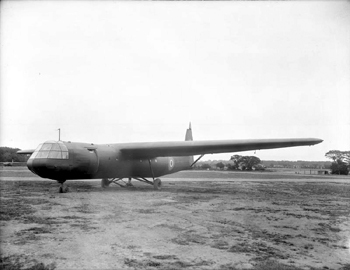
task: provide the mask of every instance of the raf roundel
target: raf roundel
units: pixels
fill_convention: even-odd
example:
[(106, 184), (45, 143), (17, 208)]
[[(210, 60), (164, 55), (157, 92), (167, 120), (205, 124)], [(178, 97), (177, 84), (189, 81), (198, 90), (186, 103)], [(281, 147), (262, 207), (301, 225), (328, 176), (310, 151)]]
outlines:
[(175, 167), (174, 166), (175, 163), (173, 158), (169, 158), (169, 160), (168, 169), (171, 170)]

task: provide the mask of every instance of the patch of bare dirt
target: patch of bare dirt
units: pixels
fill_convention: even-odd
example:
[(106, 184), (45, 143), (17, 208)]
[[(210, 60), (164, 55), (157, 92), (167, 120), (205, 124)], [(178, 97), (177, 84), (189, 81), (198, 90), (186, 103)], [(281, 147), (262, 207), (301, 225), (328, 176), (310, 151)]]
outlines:
[(209, 181), (191, 182), (190, 179), (179, 181), (168, 180), (163, 182), (162, 190), (154, 192), (153, 187), (136, 182), (134, 188), (121, 188), (113, 185), (107, 189), (101, 189), (99, 181), (70, 181), (70, 193), (58, 194), (58, 184), (48, 181), (1, 181), (1, 256), (8, 261), (22, 260), (22, 265), (31, 266), (38, 262), (56, 269), (257, 269), (265, 269), (266, 263), (270, 262), (270, 267), (277, 265), (275, 269), (345, 269), (350, 266), (350, 184), (344, 183), (311, 182), (225, 181), (221, 179), (213, 179)]

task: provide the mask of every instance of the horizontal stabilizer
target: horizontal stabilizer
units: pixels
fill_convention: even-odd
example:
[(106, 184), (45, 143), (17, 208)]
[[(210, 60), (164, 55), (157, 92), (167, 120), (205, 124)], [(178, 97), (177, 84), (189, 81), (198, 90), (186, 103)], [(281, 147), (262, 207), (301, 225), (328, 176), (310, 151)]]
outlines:
[(220, 140), (200, 141), (158, 142), (132, 143), (120, 144), (120, 150), (125, 158), (142, 159), (148, 159), (156, 157), (175, 156), (186, 156), (208, 154), (237, 152), (251, 150), (269, 149), (300, 146), (308, 146), (317, 144), (322, 142), (323, 140), (315, 138), (295, 138), (293, 139), (270, 139), (248, 140)]
[(34, 149), (29, 149), (27, 150), (21, 150), (17, 151), (17, 154), (31, 154), (36, 150)]

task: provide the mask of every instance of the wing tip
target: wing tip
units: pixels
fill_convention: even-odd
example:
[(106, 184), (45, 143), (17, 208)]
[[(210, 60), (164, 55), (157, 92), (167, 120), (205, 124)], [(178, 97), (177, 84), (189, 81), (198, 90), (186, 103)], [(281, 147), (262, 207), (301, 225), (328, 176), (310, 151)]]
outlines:
[(309, 140), (312, 142), (312, 145), (318, 144), (323, 142), (323, 139), (316, 138), (313, 138)]

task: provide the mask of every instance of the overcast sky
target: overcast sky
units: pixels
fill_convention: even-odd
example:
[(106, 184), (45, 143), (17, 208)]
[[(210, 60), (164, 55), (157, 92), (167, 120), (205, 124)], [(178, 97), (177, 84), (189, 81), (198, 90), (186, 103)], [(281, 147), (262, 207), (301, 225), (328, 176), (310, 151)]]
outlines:
[[(191, 120), (194, 140), (316, 137), (325, 140), (322, 144), (311, 147), (256, 151), (256, 155), (262, 159), (313, 160), (325, 160), (324, 154), (330, 149), (350, 150), (350, 1), (178, 2), (60, 1), (1, 1), (1, 118), (0, 145), (24, 149), (34, 148), (45, 140), (59, 139), (57, 129), (61, 127), (61, 140), (101, 143), (184, 140), (186, 128)], [(229, 159), (230, 154), (207, 155), (205, 159)], [(253, 151), (242, 153), (252, 155)]]

